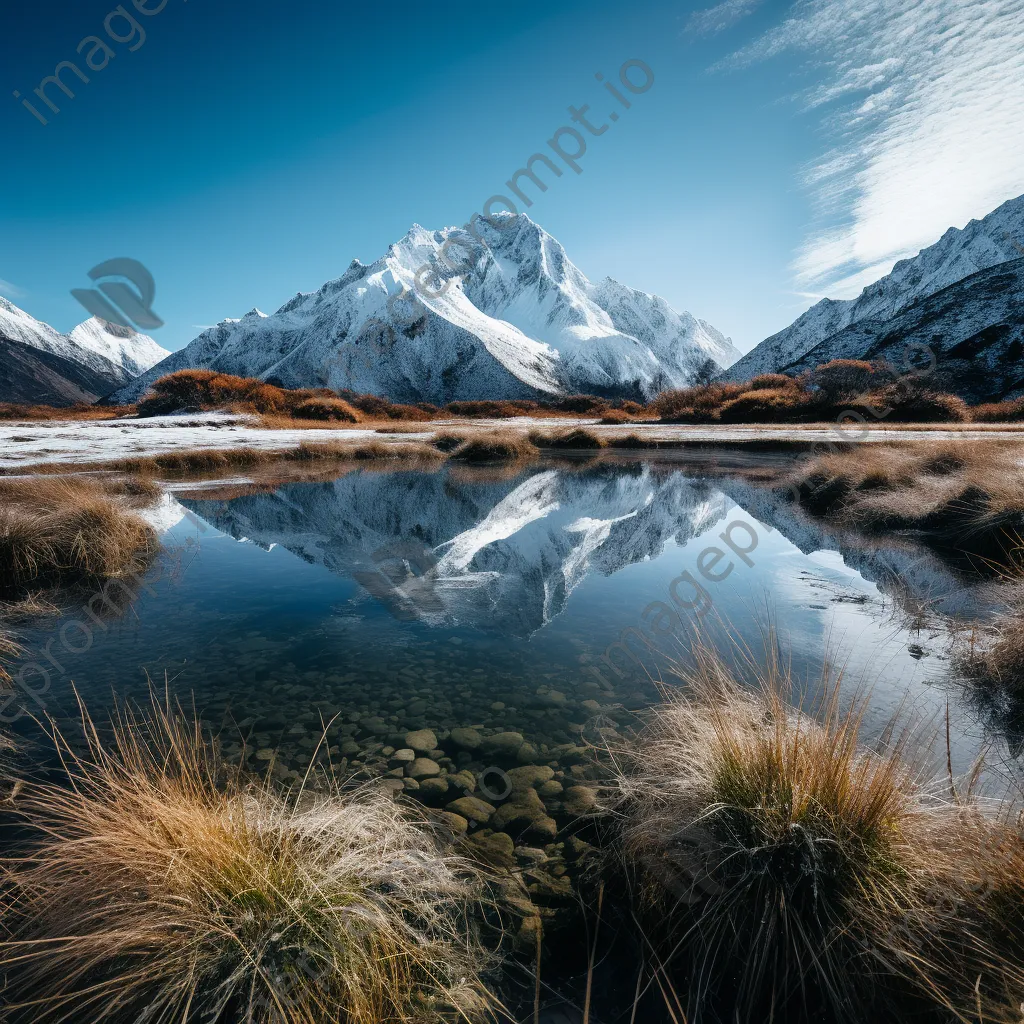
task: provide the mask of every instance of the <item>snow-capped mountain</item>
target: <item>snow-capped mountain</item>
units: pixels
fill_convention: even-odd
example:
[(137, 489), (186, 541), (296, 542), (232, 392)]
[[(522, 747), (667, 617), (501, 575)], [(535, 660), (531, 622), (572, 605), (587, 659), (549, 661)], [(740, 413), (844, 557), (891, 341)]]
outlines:
[(818, 345), (822, 362), (832, 358), (823, 342), (854, 324), (868, 320), (886, 322), (919, 301), (934, 295), (970, 276), (998, 265), (1024, 256), (1024, 195), (1005, 203), (980, 221), (974, 219), (963, 229), (951, 228), (933, 245), (921, 251), (916, 257), (897, 263), (890, 274), (865, 288), (858, 298), (851, 300), (821, 300), (786, 329), (763, 341), (719, 376), (724, 380), (744, 381), (763, 373), (781, 372), (784, 367), (796, 364)]
[(73, 329), (66, 337), (73, 345), (100, 355), (121, 367), (129, 379), (136, 377), (167, 357), (171, 353), (159, 345), (149, 336), (135, 332), (130, 329), (92, 317)]
[(443, 402), (476, 398), (523, 398), (581, 392), (645, 398), (666, 387), (686, 385), (729, 364), (739, 355), (724, 335), (687, 313), (676, 313), (661, 299), (606, 280), (594, 286), (570, 260), (559, 243), (525, 215), (496, 214), (496, 226), (476, 222), (488, 245), (475, 247), (479, 258), (463, 277), (439, 263), (439, 251), (451, 238), (448, 263), (466, 262), (465, 231), (450, 228), (431, 232), (417, 225), (370, 266), (354, 260), (344, 275), (312, 293), (298, 294), (270, 317), (255, 309), (240, 319), (222, 321), (112, 397), (119, 401), (136, 401), (159, 376), (184, 368), (206, 368), (267, 379), (288, 387), (320, 386), (384, 395), (394, 400)]
[[(0, 388), (0, 401), (49, 402), (63, 393), (66, 401), (92, 401), (125, 384), (169, 354), (150, 338), (92, 318), (65, 335), (27, 313), (8, 300), (0, 297), (0, 339), (5, 341), (19, 367), (16, 385), (13, 378)], [(48, 397), (34, 394), (32, 381), (36, 378)], [(46, 355), (43, 359), (22, 351), (23, 347)], [(64, 380), (64, 385), (50, 377), (55, 373)]]

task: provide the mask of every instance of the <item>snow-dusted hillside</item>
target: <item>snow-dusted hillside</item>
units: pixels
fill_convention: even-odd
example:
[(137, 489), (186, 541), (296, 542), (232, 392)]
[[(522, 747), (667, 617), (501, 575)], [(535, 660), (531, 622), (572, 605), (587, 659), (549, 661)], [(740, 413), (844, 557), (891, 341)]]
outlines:
[[(925, 297), (931, 296), (972, 275), (1024, 255), (1024, 195), (1005, 203), (980, 221), (973, 220), (963, 229), (950, 228), (937, 243), (923, 250), (915, 257), (898, 263), (890, 274), (869, 286), (854, 300), (823, 299), (783, 331), (763, 341), (721, 375), (720, 379), (742, 381), (763, 373), (779, 372), (783, 367), (797, 363), (812, 349), (851, 325), (863, 320), (887, 321)], [(826, 346), (822, 346), (821, 355), (829, 359)]]
[(170, 353), (148, 336), (117, 325), (111, 324), (93, 317), (73, 329), (66, 337), (74, 345), (102, 356), (121, 368), (128, 379), (136, 377), (167, 357)]
[(930, 387), (957, 394), (973, 404), (1018, 397), (1024, 390), (1024, 258), (1009, 261), (972, 275), (939, 292), (918, 301), (890, 319), (863, 319), (830, 337), (797, 360), (781, 365), (778, 370), (793, 376), (834, 359), (865, 359), (888, 363), (899, 372), (910, 370), (910, 356), (915, 356), (920, 367), (931, 361), (924, 356), (927, 347), (934, 357), (933, 371), (927, 379)]
[[(75, 380), (76, 385), (99, 397), (127, 382), (169, 354), (148, 336), (136, 334), (91, 318), (66, 335), (60, 333), (49, 325), (36, 319), (8, 300), (0, 297), (0, 339), (44, 353), (83, 368), (86, 372), (83, 381)], [(44, 401), (43, 395), (36, 397), (28, 396), (0, 400), (29, 401)]]
[[(115, 395), (119, 401), (136, 401), (156, 378), (182, 368), (207, 368), (269, 379), (289, 387), (318, 386), (384, 395), (395, 400), (443, 402), (470, 398), (519, 398), (582, 392), (644, 398), (666, 387), (686, 385), (738, 357), (728, 338), (690, 314), (674, 312), (663, 300), (607, 280), (595, 286), (571, 262), (560, 244), (525, 215), (498, 214), (499, 228), (477, 222), (489, 245), (463, 278), (446, 269), (441, 282), (425, 271), (416, 287), (417, 272), (438, 265), (438, 251), (451, 237), (469, 237), (455, 228), (431, 232), (417, 225), (372, 265), (354, 260), (344, 275), (313, 293), (298, 294), (270, 317), (255, 309), (239, 320), (224, 320)], [(465, 261), (465, 248), (455, 244), (447, 254), (451, 263)], [(397, 298), (405, 290), (418, 296), (421, 307)]]

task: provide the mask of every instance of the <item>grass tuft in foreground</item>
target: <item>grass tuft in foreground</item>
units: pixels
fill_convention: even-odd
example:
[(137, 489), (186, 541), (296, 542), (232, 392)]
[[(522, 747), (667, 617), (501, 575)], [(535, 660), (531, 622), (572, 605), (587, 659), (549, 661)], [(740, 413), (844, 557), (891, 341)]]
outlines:
[(107, 742), (82, 710), (89, 754), (78, 757), (58, 733), (54, 737), (68, 776), (59, 784), (26, 785), (16, 805), (30, 837), (27, 855), (11, 866), (2, 915), (13, 937), (0, 948), (14, 1019), (166, 1022), (187, 1020), (367, 1024), (488, 1020), (494, 1003), (480, 979), (488, 960), (468, 921), (484, 888), (477, 870), (442, 846), (426, 823), (379, 791), (280, 794), (224, 768), (195, 720), (155, 701), (151, 712), (119, 712)]
[(816, 717), (794, 710), (783, 697), (791, 685), (780, 665), (770, 662), (753, 691), (740, 685), (714, 653), (699, 651), (689, 686), (653, 712), (646, 734), (620, 757), (614, 804), (621, 821), (621, 863), (631, 883), (634, 910), (659, 984), (685, 1002), (688, 1019), (784, 1020), (789, 1021), (1017, 1020), (1024, 991), (1022, 909), (1024, 848), (1019, 834), (972, 798), (938, 799), (922, 781), (923, 768), (910, 757), (906, 734), (881, 751), (865, 749), (859, 741), (862, 705), (843, 711), (834, 685)]

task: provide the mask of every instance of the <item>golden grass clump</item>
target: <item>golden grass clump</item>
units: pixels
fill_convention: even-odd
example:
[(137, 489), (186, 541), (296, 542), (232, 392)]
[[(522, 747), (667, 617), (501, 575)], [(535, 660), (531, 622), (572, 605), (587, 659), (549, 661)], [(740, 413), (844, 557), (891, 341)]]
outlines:
[(620, 856), (632, 889), (635, 911), (663, 985), (688, 1003), (688, 1019), (715, 1019), (758, 1020), (902, 1021), (907, 1019), (1018, 1020), (1023, 987), (1024, 873), (1017, 881), (1017, 896), (995, 895), (991, 880), (1012, 877), (1015, 862), (1024, 866), (1022, 842), (973, 799), (941, 799), (927, 783), (923, 765), (911, 757), (907, 732), (879, 752), (863, 748), (859, 738), (863, 702), (844, 712), (840, 707), (838, 682), (828, 683), (818, 717), (794, 710), (783, 696), (791, 686), (782, 668), (770, 658), (757, 689), (744, 688), (715, 654), (700, 650), (688, 687), (654, 710), (646, 733), (620, 757), (612, 800), (621, 822)]
[[(515, 462), (536, 458), (539, 454), (538, 449), (527, 436), (514, 430), (499, 430), (470, 436), (451, 452), (452, 459), (474, 462)], [(434, 443), (448, 443), (439, 438)]]
[(604, 449), (607, 445), (605, 439), (593, 431), (582, 428), (576, 428), (565, 432), (554, 434), (549, 434), (538, 431), (531, 431), (528, 440), (538, 448), (558, 450), (577, 450), (594, 451)]
[(26, 856), (13, 862), (4, 896), (3, 919), (12, 937), (0, 947), (9, 1004), (35, 1022), (79, 1019), (100, 1022), (213, 1020), (300, 1024), (397, 1024), (486, 1020), (495, 1004), (480, 978), (489, 960), (469, 921), (485, 889), (479, 870), (446, 848), (427, 822), (380, 790), (278, 793), (267, 783), (249, 783), (223, 766), (194, 718), (155, 701), (152, 712), (119, 712), (105, 741), (83, 710), (88, 752), (78, 757), (58, 733), (54, 736), (69, 777), (61, 783), (26, 784), (15, 805), (30, 835)]
[(1024, 693), (1024, 602), (1018, 599), (987, 629), (979, 636), (972, 634), (969, 640), (960, 638), (954, 649), (955, 661), (963, 672), (977, 682), (1015, 694)]
[(1002, 549), (1013, 545), (1013, 536), (1024, 524), (1024, 468), (1017, 447), (985, 439), (972, 441), (914, 442), (894, 445), (874, 443), (857, 444), (839, 452), (809, 461), (790, 482), (798, 501), (810, 511), (865, 529), (916, 529), (957, 543), (977, 543)]
[(296, 404), (291, 414), (296, 418), (323, 421), (338, 421), (352, 423), (360, 422), (361, 417), (355, 408), (341, 398), (318, 397), (305, 400)]
[[(132, 508), (146, 501), (140, 490), (148, 492), (146, 485), (112, 484), (81, 478), (32, 478), (0, 481), (0, 593), (11, 599), (51, 587), (67, 587), (137, 574), (145, 570), (159, 545), (154, 531)], [(137, 492), (126, 497), (121, 496), (132, 490)]]

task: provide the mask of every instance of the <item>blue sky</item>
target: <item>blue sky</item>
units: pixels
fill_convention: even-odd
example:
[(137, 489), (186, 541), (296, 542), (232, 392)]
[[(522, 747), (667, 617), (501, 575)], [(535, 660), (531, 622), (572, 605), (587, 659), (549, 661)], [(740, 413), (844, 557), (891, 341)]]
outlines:
[[(4, 11), (0, 130), (4, 139), (0, 291), (30, 313), (66, 331), (85, 317), (69, 290), (88, 285), (87, 270), (104, 260), (125, 255), (142, 261), (156, 278), (155, 310), (167, 323), (152, 335), (167, 348), (181, 348), (203, 327), (256, 306), (266, 311), (341, 274), (353, 256), (372, 262), (415, 221), (431, 228), (462, 223), (570, 118), (566, 107), (589, 103), (596, 119), (617, 108), (594, 74), (616, 81), (621, 63), (636, 57), (652, 67), (656, 83), (601, 137), (591, 139), (578, 176), (567, 172), (529, 210), (592, 280), (607, 275), (656, 294), (721, 328), (744, 350), (787, 324), (822, 294), (846, 297), (943, 232), (1024, 191), (1023, 0), (727, 0), (723, 4), (529, 0), (493, 9), (476, 3), (359, 5), (172, 0), (149, 16), (124, 3), (147, 38), (119, 16), (110, 23), (118, 43), (103, 30), (112, 0), (54, 0)], [(63, 60), (74, 60), (90, 76), (86, 85), (66, 71), (75, 99), (49, 89), (61, 112), (53, 115), (31, 92)], [(102, 70), (87, 70), (77, 45), (90, 35), (103, 37), (115, 55)], [(17, 89), (50, 119), (43, 126), (11, 94)], [(152, 11), (162, 0), (136, 0)]]

